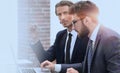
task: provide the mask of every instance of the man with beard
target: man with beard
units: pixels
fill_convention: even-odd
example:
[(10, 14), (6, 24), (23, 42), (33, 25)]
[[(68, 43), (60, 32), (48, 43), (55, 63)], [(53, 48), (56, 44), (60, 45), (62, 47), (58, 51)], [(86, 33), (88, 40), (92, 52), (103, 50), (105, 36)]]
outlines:
[[(60, 1), (60, 2), (56, 4), (55, 8), (55, 12), (59, 19), (61, 24), (66, 28), (66, 29), (59, 32), (58, 32), (56, 37), (55, 42), (46, 52), (44, 51), (42, 51), (42, 58), (41, 56), (39, 60), (43, 63), (41, 63), (41, 68), (49, 68), (50, 70), (62, 73), (66, 73), (67, 68), (72, 67), (76, 68), (76, 69), (80, 66), (78, 65), (74, 65), (74, 63), (81, 63), (84, 59), (84, 57), (86, 50), (88, 39), (87, 35), (86, 37), (81, 39), (82, 38), (78, 38), (77, 33), (75, 30), (72, 30), (72, 25), (73, 15), (71, 14), (69, 14), (69, 9), (72, 4), (73, 6), (73, 3), (69, 1)], [(54, 61), (55, 59), (57, 64), (52, 63), (52, 61)]]
[(98, 19), (99, 10), (97, 6), (93, 3), (90, 1), (81, 1), (76, 3), (71, 7), (70, 12), (72, 14), (74, 14), (74, 24), (73, 29), (75, 29), (80, 37), (85, 37), (87, 35), (89, 37), (89, 41), (88, 44), (84, 61), (80, 64), (78, 65), (82, 66), (79, 68), (83, 71), (82, 72), (78, 72), (78, 71), (72, 68), (68, 68), (67, 71), (67, 73), (120, 73), (120, 35), (110, 29), (107, 28), (102, 25), (99, 24)]

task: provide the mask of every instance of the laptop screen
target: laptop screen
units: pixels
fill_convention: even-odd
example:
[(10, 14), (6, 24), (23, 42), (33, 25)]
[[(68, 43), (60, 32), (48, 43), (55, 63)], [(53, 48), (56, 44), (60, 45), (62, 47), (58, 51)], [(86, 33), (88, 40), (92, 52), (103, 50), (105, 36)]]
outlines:
[(42, 62), (46, 52), (43, 47), (42, 43), (41, 45), (40, 39), (38, 42), (32, 45), (31, 46), (31, 47), (35, 54), (40, 63)]

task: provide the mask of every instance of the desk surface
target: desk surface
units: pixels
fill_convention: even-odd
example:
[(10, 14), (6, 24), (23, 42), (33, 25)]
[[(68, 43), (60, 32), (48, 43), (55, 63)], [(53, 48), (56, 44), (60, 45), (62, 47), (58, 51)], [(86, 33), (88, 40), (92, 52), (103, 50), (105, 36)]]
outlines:
[(38, 73), (51, 73), (50, 70), (46, 69), (36, 68), (34, 68), (35, 72)]
[(36, 67), (38, 68), (19, 68), (20, 72), (21, 73), (52, 73), (47, 69), (43, 69)]

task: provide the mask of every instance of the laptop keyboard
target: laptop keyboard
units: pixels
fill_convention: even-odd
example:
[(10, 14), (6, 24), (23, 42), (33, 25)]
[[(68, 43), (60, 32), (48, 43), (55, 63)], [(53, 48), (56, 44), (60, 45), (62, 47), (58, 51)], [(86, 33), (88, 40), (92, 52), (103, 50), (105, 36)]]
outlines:
[(22, 73), (36, 73), (34, 69), (22, 69)]

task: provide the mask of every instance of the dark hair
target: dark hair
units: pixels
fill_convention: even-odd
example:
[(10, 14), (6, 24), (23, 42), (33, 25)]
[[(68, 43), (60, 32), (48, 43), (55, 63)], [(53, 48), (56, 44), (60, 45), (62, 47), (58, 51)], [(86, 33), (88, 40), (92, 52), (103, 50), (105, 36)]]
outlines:
[(77, 15), (82, 17), (83, 15), (83, 17), (88, 13), (91, 11), (97, 10), (95, 11), (99, 12), (98, 8), (93, 2), (89, 1), (80, 1), (76, 3), (70, 7), (70, 14), (72, 14), (76, 13)]
[(61, 1), (55, 5), (55, 12), (57, 16), (57, 10), (56, 12), (57, 7), (64, 6), (69, 6), (69, 7), (73, 5), (74, 4), (70, 1)]

